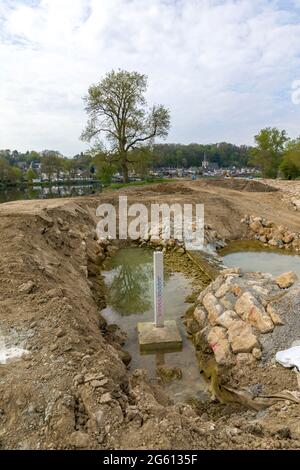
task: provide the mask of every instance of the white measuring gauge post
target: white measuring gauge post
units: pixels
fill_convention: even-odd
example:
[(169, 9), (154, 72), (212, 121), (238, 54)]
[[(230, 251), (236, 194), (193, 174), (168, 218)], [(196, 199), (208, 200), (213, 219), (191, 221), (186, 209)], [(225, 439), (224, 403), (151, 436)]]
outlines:
[(164, 283), (163, 260), (163, 252), (154, 252), (153, 256), (154, 272), (154, 314), (155, 326), (159, 328), (164, 327)]
[(163, 261), (163, 252), (154, 252), (153, 258), (154, 284), (154, 322), (141, 322), (137, 324), (138, 337), (140, 348), (145, 352), (150, 354), (157, 353), (157, 351), (169, 350), (181, 350), (182, 346), (182, 339), (177, 324), (175, 320), (164, 320), (164, 284)]

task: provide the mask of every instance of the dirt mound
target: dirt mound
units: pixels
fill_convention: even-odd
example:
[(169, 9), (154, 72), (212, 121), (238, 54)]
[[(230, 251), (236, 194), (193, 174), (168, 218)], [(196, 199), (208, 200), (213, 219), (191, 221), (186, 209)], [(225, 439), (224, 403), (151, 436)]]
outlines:
[(151, 193), (154, 189), (157, 192), (164, 194), (175, 194), (173, 193), (180, 194), (192, 194), (195, 192), (192, 188), (185, 186), (180, 183), (162, 183), (151, 186)]
[(258, 181), (242, 179), (232, 179), (234, 178), (223, 179), (218, 179), (205, 180), (205, 184), (209, 186), (216, 186), (224, 188), (231, 189), (239, 191), (252, 192), (274, 192), (278, 190), (277, 188), (269, 186), (269, 185), (262, 183)]

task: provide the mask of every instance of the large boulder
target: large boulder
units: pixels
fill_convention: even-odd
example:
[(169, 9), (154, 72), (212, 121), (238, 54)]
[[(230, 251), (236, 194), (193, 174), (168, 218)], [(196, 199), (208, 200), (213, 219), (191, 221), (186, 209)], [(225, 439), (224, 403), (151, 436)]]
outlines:
[(220, 298), (224, 296), (229, 291), (231, 286), (230, 285), (227, 278), (226, 282), (223, 283), (220, 287), (215, 293), (216, 298)]
[(187, 318), (184, 323), (185, 323), (186, 329), (188, 333), (192, 335), (196, 334), (199, 330), (200, 329), (199, 324), (195, 319), (193, 316), (191, 318)]
[(91, 442), (90, 436), (86, 433), (79, 431), (74, 431), (69, 437), (69, 442), (71, 446), (76, 448), (77, 449), (85, 449), (89, 448)]
[(104, 249), (94, 240), (88, 239), (86, 241), (86, 253), (88, 262), (98, 265), (105, 259), (104, 253)]
[(261, 221), (256, 219), (256, 220), (252, 222), (249, 226), (252, 231), (256, 233), (258, 233), (262, 227)]
[(292, 199), (291, 200), (292, 204), (294, 205), (296, 210), (300, 210), (300, 199), (294, 198)]
[(231, 293), (227, 293), (225, 296), (220, 299), (220, 303), (224, 309), (225, 310), (230, 310), (234, 309), (234, 306), (236, 301), (236, 297), (235, 295)]
[(282, 274), (276, 278), (276, 282), (278, 286), (282, 289), (285, 289), (290, 287), (295, 283), (298, 278), (296, 274), (295, 273), (291, 271), (292, 272), (287, 272)]
[(198, 306), (197, 306), (194, 311), (193, 314), (194, 319), (197, 323), (198, 324), (200, 329), (201, 329), (205, 326), (207, 317), (206, 313), (203, 309)]
[(251, 326), (245, 322), (241, 320), (237, 320), (232, 322), (228, 329), (228, 339), (231, 346), (232, 350), (235, 354), (240, 353), (250, 353), (254, 348), (258, 347), (258, 342), (257, 338), (253, 333)]
[(240, 297), (238, 296), (242, 295), (243, 291), (241, 287), (238, 283), (233, 283), (230, 287), (230, 292), (232, 292), (236, 297)]
[(281, 317), (277, 311), (274, 302), (267, 304), (267, 312), (275, 325), (283, 325), (284, 323)]
[(207, 293), (203, 298), (202, 302), (208, 313), (208, 318), (209, 322), (213, 325), (216, 325), (216, 321), (218, 317), (222, 314), (223, 310), (222, 306), (218, 303), (218, 301), (215, 296), (211, 293)]
[(286, 232), (283, 237), (283, 240), (285, 244), (289, 244), (290, 243), (294, 240), (294, 236), (296, 236), (292, 233), (288, 232)]
[(250, 353), (238, 353), (236, 356), (236, 362), (238, 366), (243, 366), (248, 365), (254, 362), (255, 362), (255, 360), (254, 356)]
[(231, 310), (226, 310), (217, 318), (216, 323), (220, 326), (225, 327), (227, 330), (234, 321), (239, 319), (239, 318), (235, 311)]
[(235, 306), (235, 310), (241, 318), (256, 328), (262, 333), (268, 333), (274, 329), (274, 324), (262, 305), (260, 305), (253, 295), (248, 291), (241, 295), (236, 302)]
[(292, 243), (292, 248), (296, 251), (300, 251), (300, 239), (294, 239)]
[(273, 238), (269, 240), (268, 244), (271, 246), (275, 247), (275, 248), (277, 247), (278, 248), (283, 245), (283, 241), (281, 239), (273, 237)]
[(221, 365), (229, 365), (232, 361), (232, 354), (230, 348), (229, 342), (226, 335), (226, 331), (224, 328), (216, 326), (211, 329), (208, 335), (208, 341), (211, 348), (214, 353), (215, 358), (217, 363)]

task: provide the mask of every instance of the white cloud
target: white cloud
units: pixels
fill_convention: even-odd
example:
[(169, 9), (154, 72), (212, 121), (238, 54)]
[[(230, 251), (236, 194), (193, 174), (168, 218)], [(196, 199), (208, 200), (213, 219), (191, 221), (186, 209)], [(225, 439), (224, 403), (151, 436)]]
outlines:
[(16, 1), (2, 0), (0, 6), (0, 148), (36, 149), (55, 148), (72, 155), (86, 147), (78, 139), (86, 121), (82, 98), (89, 86), (114, 67), (140, 71), (149, 75), (149, 101), (169, 105), (172, 116), (172, 127), (168, 141), (187, 142), (193, 141), (204, 142), (225, 140), (240, 143), (251, 143), (253, 135), (263, 126), (274, 125), (286, 128), (291, 135), (300, 134), (300, 106), (293, 105), (290, 95), (291, 82), (300, 78), (300, 11), (296, 8), (297, 0), (286, 2), (267, 0), (176, 0), (20, 0)]

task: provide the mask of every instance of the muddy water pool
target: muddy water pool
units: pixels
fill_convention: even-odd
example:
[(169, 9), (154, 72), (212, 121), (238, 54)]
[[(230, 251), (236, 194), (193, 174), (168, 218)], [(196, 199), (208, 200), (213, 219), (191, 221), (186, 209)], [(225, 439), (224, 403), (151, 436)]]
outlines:
[(300, 280), (300, 257), (298, 254), (290, 253), (281, 249), (274, 250), (266, 248), (263, 244), (253, 241), (237, 241), (235, 242), (231, 242), (226, 248), (222, 249), (219, 253), (225, 266), (228, 267), (240, 267), (243, 272), (266, 272), (276, 276), (289, 271), (294, 271)]
[(146, 369), (152, 379), (157, 378), (156, 367), (164, 364), (171, 367), (179, 367), (182, 372), (182, 378), (174, 380), (165, 386), (172, 397), (176, 401), (184, 401), (190, 398), (206, 399), (208, 394), (206, 382), (200, 374), (196, 359), (194, 346), (186, 335), (184, 326), (182, 322), (184, 313), (190, 305), (185, 300), (188, 295), (192, 293), (191, 281), (181, 273), (174, 273), (170, 275), (165, 275), (165, 319), (176, 321), (183, 339), (183, 346), (181, 351), (165, 352), (158, 351), (151, 354), (141, 354), (139, 346), (136, 327), (138, 322), (153, 321), (153, 253), (150, 249), (134, 248), (126, 248), (118, 251), (108, 264), (106, 270), (102, 271), (108, 291), (107, 306), (101, 313), (109, 324), (116, 324), (127, 333), (127, 339), (124, 347), (131, 354), (132, 360), (130, 364), (131, 371), (138, 368)]

